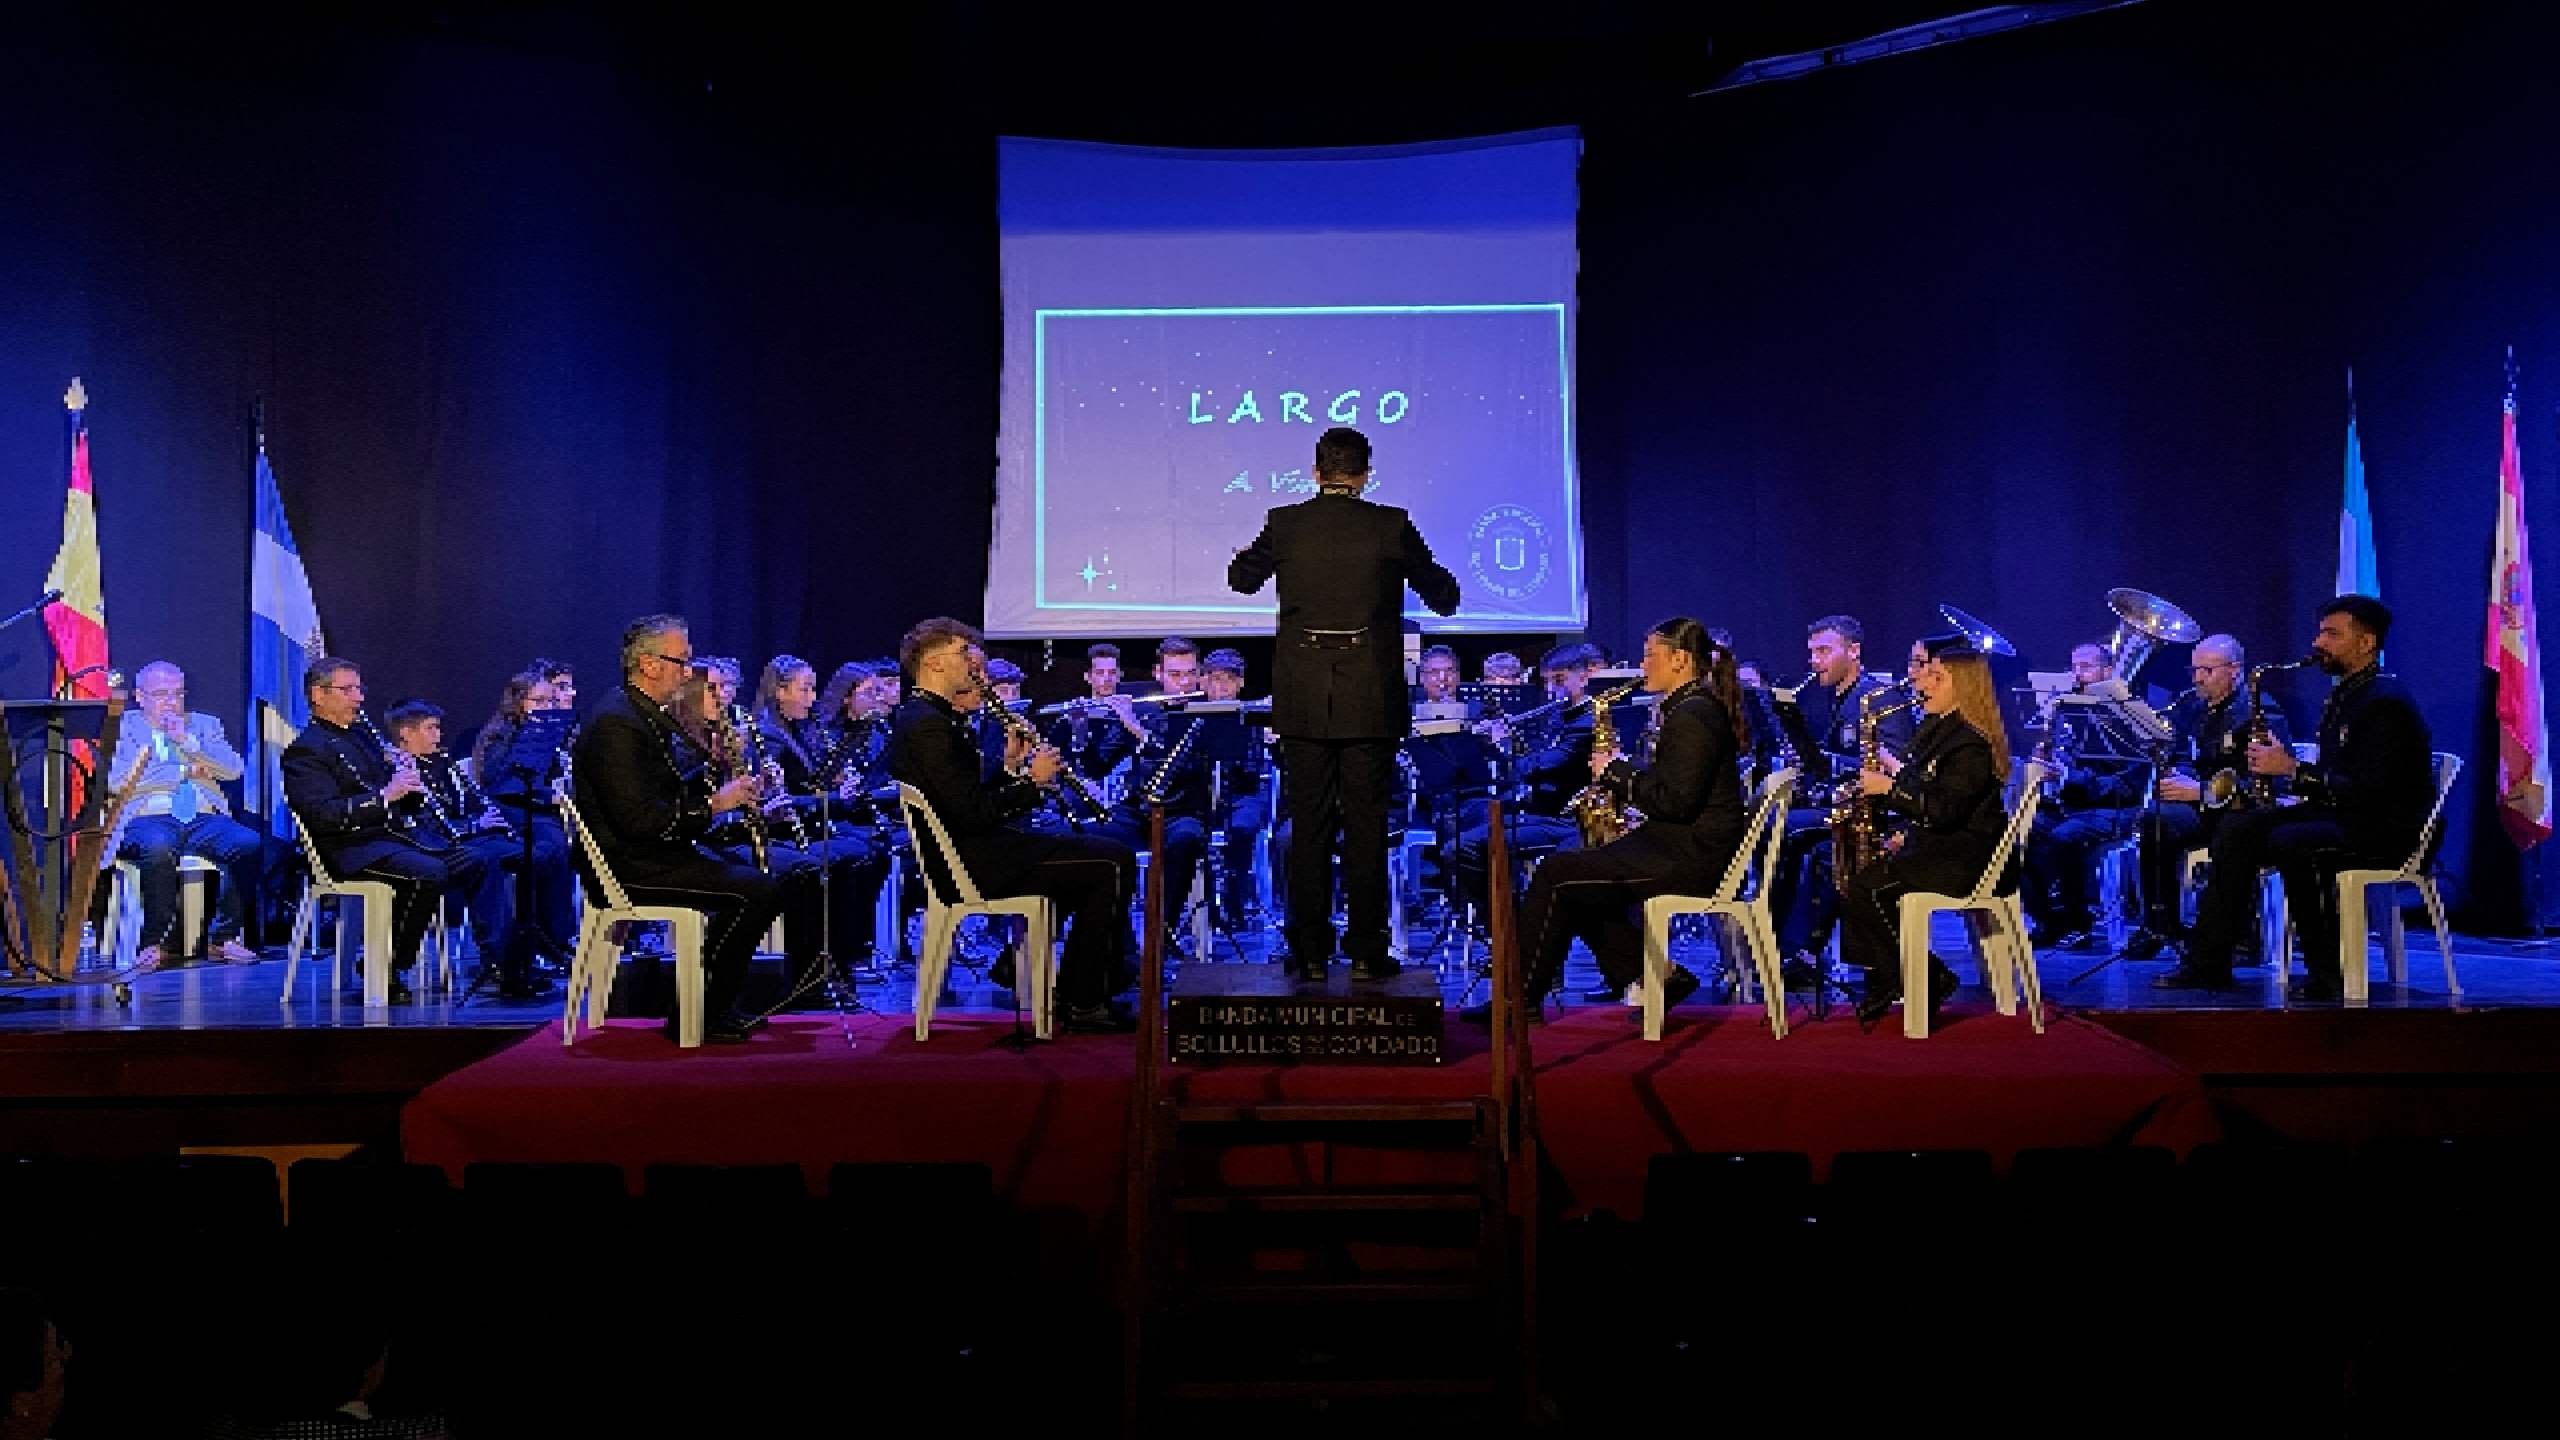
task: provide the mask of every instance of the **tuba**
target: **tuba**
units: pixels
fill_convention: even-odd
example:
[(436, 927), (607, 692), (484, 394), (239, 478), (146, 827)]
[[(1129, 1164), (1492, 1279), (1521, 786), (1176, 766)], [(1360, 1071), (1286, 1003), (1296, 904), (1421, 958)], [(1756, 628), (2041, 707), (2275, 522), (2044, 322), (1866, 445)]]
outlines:
[[(1567, 810), (1578, 826), (1584, 849), (1594, 849), (1620, 839), (1632, 829), (1635, 822), (1629, 810), (1603, 780), (1595, 778), (1571, 799)], [(1628, 682), (1592, 699), (1594, 753), (1619, 749), (1612, 709), (1643, 683), (1639, 680)]]

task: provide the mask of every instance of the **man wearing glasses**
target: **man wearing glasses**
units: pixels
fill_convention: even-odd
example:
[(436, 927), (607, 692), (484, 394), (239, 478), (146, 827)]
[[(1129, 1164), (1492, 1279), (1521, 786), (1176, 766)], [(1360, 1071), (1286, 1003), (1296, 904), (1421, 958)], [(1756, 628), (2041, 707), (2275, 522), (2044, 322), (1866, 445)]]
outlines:
[[(2232, 635), (2217, 633), (2195, 643), (2189, 674), (2194, 688), (2167, 713), (2172, 729), (2169, 772), (2157, 781), (2157, 825), (2146, 819), (2142, 831), (2146, 915), (2144, 928), (2126, 942), (2129, 959), (2152, 959), (2170, 944), (2184, 941), (2179, 886), (2183, 857), (2188, 851), (2209, 845), (2223, 810), (2203, 808), (2202, 797), (2215, 775), (2228, 771), (2245, 782), (2247, 706), (2240, 696), (2247, 669), (2243, 647)], [(2270, 697), (2265, 718), (2278, 744), (2288, 743), (2289, 727), (2282, 709)]]
[[(755, 1022), (738, 1011), (737, 1000), (754, 953), (784, 903), (785, 878), (714, 856), (701, 842), (719, 815), (758, 802), (759, 777), (746, 774), (708, 791), (678, 754), (679, 728), (667, 709), (695, 664), (686, 623), (679, 615), (645, 615), (627, 626), (622, 639), (623, 686), (602, 700), (574, 746), (573, 773), (578, 814), (633, 903), (691, 908), (704, 913), (704, 1041), (713, 1044), (744, 1044)], [(676, 1039), (680, 1016), (668, 1015), (667, 1036)]]
[(309, 666), (304, 683), (313, 720), (284, 752), (282, 766), (286, 800), (334, 876), (387, 882), (394, 891), (390, 1001), (401, 1004), (412, 998), (406, 980), (428, 926), (447, 891), (473, 895), (486, 868), (480, 856), (456, 846), (422, 815), (421, 784), (415, 767), (394, 768), (377, 736), (357, 727), (366, 692), (354, 662), (326, 656)]
[(181, 857), (199, 857), (219, 866), (220, 895), (207, 945), (209, 956), (234, 964), (256, 964), (257, 953), (246, 940), (251, 917), (257, 915), (263, 844), (258, 834), (232, 818), (222, 785), (241, 776), (242, 762), (216, 717), (188, 711), (185, 674), (169, 661), (153, 661), (136, 675), (138, 707), (124, 711), (109, 774), (120, 779), (142, 764), (122, 812), (122, 832), (114, 848), (119, 858), (137, 865), (144, 909), (137, 959), (145, 968), (159, 963), (166, 947), (182, 953), (195, 937), (176, 935)]

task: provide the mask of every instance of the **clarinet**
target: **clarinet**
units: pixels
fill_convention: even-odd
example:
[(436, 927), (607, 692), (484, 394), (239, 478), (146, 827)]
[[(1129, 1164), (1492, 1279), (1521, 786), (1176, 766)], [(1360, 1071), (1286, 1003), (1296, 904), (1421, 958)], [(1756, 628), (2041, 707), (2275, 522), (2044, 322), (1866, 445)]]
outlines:
[[(995, 695), (991, 685), (980, 685), (979, 690), (985, 703), (1009, 735), (1022, 739), (1035, 750), (1047, 743), (1026, 718), (1014, 711)], [(1077, 771), (1071, 760), (1061, 764), (1057, 775), (1065, 789), (1082, 801), (1094, 819), (1105, 818), (1107, 808), (1088, 780)], [(1058, 802), (1060, 810), (1072, 829), (1081, 830), (1087, 818), (1062, 796)]]
[(760, 726), (750, 718), (742, 708), (732, 706), (730, 723), (742, 740), (750, 765), (786, 803), (783, 815), (787, 838), (792, 845), (803, 850), (810, 849), (811, 841), (795, 802), (791, 804), (787, 781), (778, 762), (766, 750)]
[(449, 838), (444, 846), (427, 846), (421, 832), (420, 811), (387, 806), (393, 822), (424, 848), (439, 850), (448, 848), (465, 834), (434, 787), (420, 770), (417, 757), (389, 743), (366, 711), (359, 709), (356, 718), (374, 744), (379, 747), (387, 765), (395, 774), (406, 773), (416, 776), (426, 811), (442, 826)]
[[(715, 712), (706, 723), (716, 765), (732, 779), (748, 773), (743, 739), (726, 714)], [(770, 874), (769, 845), (765, 816), (759, 798), (751, 799), (737, 810), (747, 833), (751, 855), (759, 871)]]

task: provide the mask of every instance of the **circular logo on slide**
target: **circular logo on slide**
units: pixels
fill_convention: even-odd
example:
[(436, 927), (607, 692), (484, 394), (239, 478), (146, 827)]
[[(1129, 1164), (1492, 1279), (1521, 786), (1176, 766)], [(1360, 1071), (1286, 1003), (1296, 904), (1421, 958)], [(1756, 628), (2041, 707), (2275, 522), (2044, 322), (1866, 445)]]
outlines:
[(1470, 529), (1470, 568), (1477, 582), (1492, 594), (1514, 602), (1528, 600), (1544, 587), (1552, 566), (1550, 528), (1535, 511), (1507, 502), (1484, 511)]

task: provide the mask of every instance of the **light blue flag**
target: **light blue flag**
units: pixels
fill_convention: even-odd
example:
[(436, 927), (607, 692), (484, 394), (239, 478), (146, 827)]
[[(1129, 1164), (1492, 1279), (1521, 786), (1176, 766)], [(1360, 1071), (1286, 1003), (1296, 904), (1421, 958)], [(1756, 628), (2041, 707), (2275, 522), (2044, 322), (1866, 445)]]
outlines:
[(2381, 599), (2376, 552), (2368, 493), (2356, 425), (2350, 371), (2350, 410), (2346, 440), (2344, 496), (2338, 531), (2339, 546), (2334, 594), (2362, 594)]
[(248, 733), (256, 747), (255, 761), (245, 770), (244, 793), (248, 807), (267, 815), (273, 833), (290, 839), (292, 831), (283, 798), (280, 756), (310, 718), (303, 683), (309, 663), (324, 653), (323, 637), (308, 579), (289, 527), (270, 463), (261, 443), (256, 462), (255, 530), (252, 542), (252, 590), (249, 626), (251, 712)]

